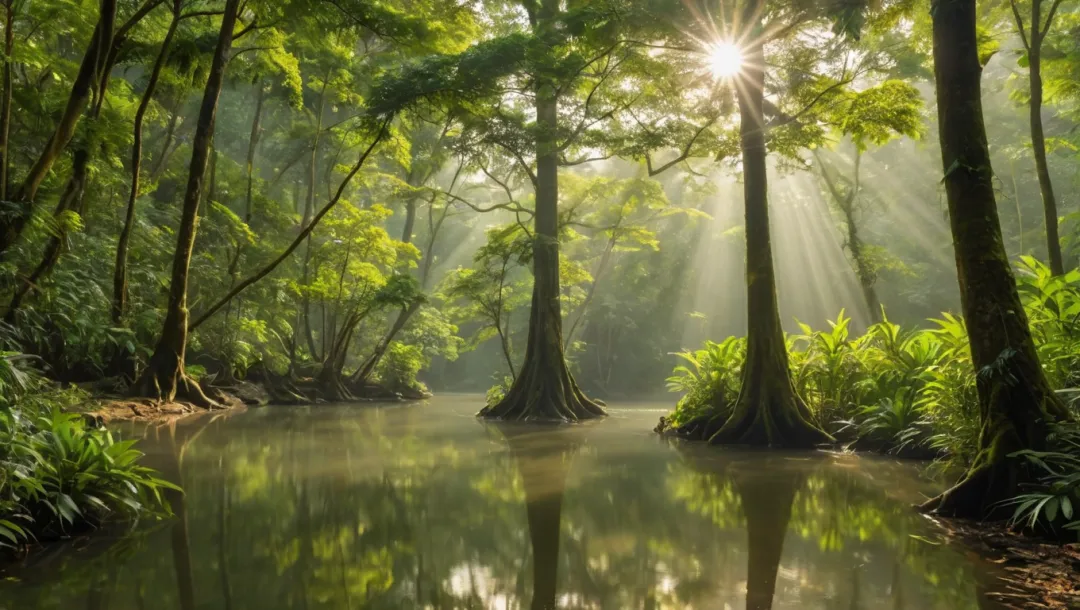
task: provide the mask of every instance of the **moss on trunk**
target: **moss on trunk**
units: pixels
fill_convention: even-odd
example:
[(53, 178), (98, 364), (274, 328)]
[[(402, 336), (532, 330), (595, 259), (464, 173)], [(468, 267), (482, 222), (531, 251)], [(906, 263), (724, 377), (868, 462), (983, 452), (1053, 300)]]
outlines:
[(1033, 481), (1033, 474), (1023, 461), (1008, 456), (1022, 449), (1044, 450), (1052, 423), (1069, 418), (1068, 412), (1050, 387), (1042, 371), (1001, 235), (981, 101), (975, 0), (935, 0), (933, 12), (934, 51), (940, 133), (946, 189), (964, 317), (967, 323), (973, 363), (977, 373), (981, 419), (980, 452), (972, 467), (956, 486), (923, 506), (945, 516), (981, 519), (1008, 517), (1000, 502), (1021, 493), (1023, 483)]

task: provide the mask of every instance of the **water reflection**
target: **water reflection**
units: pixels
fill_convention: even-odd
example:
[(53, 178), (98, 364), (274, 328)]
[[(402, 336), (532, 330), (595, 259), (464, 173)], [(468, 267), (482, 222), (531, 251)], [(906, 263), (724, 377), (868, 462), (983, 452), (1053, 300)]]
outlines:
[(890, 462), (829, 456), (781, 455), (669, 446), (646, 432), (655, 412), (616, 409), (609, 420), (575, 428), (542, 429), (484, 425), (472, 418), (474, 399), (440, 398), (425, 406), (267, 409), (146, 432), (155, 465), (184, 483), (187, 494), (171, 499), (178, 518), (164, 524), (145, 524), (129, 533), (96, 536), (9, 570), (0, 586), (0, 609), (55, 608), (222, 610), (285, 608), (302, 610), (371, 608), (620, 609), (981, 609), (977, 584), (990, 581), (984, 565), (939, 541), (932, 528), (908, 506), (934, 490), (919, 482), (911, 468)]

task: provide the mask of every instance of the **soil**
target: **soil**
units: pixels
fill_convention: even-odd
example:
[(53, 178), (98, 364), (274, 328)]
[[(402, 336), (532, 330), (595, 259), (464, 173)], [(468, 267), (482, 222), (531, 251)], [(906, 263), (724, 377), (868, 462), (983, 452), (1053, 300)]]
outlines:
[(1077, 610), (1080, 605), (1080, 543), (1061, 544), (1011, 531), (1002, 524), (985, 524), (956, 520), (937, 520), (946, 530), (951, 538), (1000, 567), (1003, 575), (995, 582), (987, 583), (985, 595), (1005, 609), (1028, 609)]
[[(98, 425), (102, 425), (118, 421), (159, 421), (177, 419), (197, 413), (207, 412), (207, 410), (189, 403), (179, 402), (165, 402), (148, 399), (110, 399), (106, 398), (96, 400), (87, 405), (88, 409), (83, 415)], [(231, 399), (223, 403), (225, 410), (244, 405), (234, 397), (230, 397)]]

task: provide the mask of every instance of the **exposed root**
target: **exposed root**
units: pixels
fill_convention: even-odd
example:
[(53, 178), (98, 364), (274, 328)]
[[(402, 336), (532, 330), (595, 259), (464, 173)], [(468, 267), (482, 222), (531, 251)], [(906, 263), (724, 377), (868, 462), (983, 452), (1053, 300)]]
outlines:
[(154, 399), (160, 402), (182, 402), (191, 404), (197, 407), (209, 410), (224, 409), (225, 407), (222, 403), (209, 397), (203, 390), (198, 382), (186, 374), (181, 365), (169, 366), (157, 363), (152, 359), (150, 365), (131, 389), (130, 396)]
[(921, 511), (931, 513), (945, 517), (981, 521), (1001, 521), (1009, 518), (1014, 511), (1003, 503), (1017, 494), (1025, 482), (1036, 482), (1016, 459), (1008, 459), (994, 463), (985, 461), (975, 466), (955, 485), (940, 495), (931, 499), (919, 507)]
[(604, 408), (586, 397), (563, 364), (551, 369), (543, 368), (537, 365), (527, 366), (506, 395), (499, 403), (483, 408), (478, 415), (485, 418), (506, 421), (529, 421), (574, 422), (606, 416)]
[(798, 397), (790, 381), (778, 384), (762, 383), (744, 387), (731, 416), (708, 440), (712, 444), (745, 445), (795, 449), (811, 449), (821, 445), (834, 443), (833, 437), (819, 428), (811, 421), (809, 411), (802, 399)]

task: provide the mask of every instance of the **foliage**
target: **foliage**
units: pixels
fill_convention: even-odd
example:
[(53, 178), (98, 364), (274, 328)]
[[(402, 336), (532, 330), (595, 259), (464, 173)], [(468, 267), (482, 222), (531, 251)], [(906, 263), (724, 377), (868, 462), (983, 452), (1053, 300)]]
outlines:
[(162, 495), (163, 489), (179, 490), (174, 485), (159, 478), (156, 472), (137, 463), (143, 454), (134, 448), (135, 442), (118, 440), (111, 431), (93, 427), (80, 414), (63, 412), (64, 408), (85, 397), (76, 392), (55, 389), (35, 371), (27, 367), (25, 356), (8, 353), (0, 356), (0, 547), (16, 547), (32, 541), (62, 536), (109, 519), (131, 519), (147, 515), (158, 516), (168, 514), (169, 508)]
[[(980, 424), (975, 372), (971, 361), (967, 331), (962, 319), (946, 313), (925, 329), (904, 329), (888, 320), (870, 327), (862, 336), (851, 338), (849, 328), (851, 320), (842, 313), (827, 331), (816, 331), (802, 324), (803, 333), (788, 338), (792, 379), (819, 424), (833, 429), (841, 437), (862, 448), (908, 455), (945, 455), (951, 464), (970, 465), (977, 453)], [(1080, 344), (1075, 339), (1077, 314), (1080, 310), (1080, 271), (1054, 278), (1043, 264), (1029, 257), (1021, 258), (1018, 280), (1045, 370), (1057, 389), (1069, 392), (1080, 372)], [(707, 342), (704, 350), (677, 355), (688, 364), (679, 364), (669, 382), (670, 390), (684, 394), (671, 417), (677, 426), (703, 415), (726, 415), (725, 409), (738, 394), (743, 353), (739, 339), (731, 338), (720, 344)]]
[(746, 342), (744, 338), (730, 337), (719, 343), (706, 341), (703, 349), (692, 352), (680, 352), (675, 355), (686, 363), (677, 366), (668, 381), (668, 391), (684, 393), (670, 419), (672, 426), (679, 426), (706, 414), (726, 417), (737, 400), (741, 378), (742, 364), (745, 358)]
[(389, 347), (385, 355), (379, 363), (376, 372), (379, 381), (388, 389), (399, 392), (425, 392), (427, 387), (416, 378), (419, 373), (430, 361), (420, 346), (410, 345), (394, 341)]
[(1045, 451), (1024, 450), (1009, 457), (1025, 461), (1027, 465), (1038, 473), (1038, 483), (1035, 488), (1010, 500), (1007, 505), (1016, 506), (1011, 521), (1015, 524), (1020, 524), (1029, 529), (1053, 530), (1059, 527), (1073, 531), (1080, 536), (1080, 430), (1073, 425), (1058, 427), (1051, 439), (1052, 449)]

